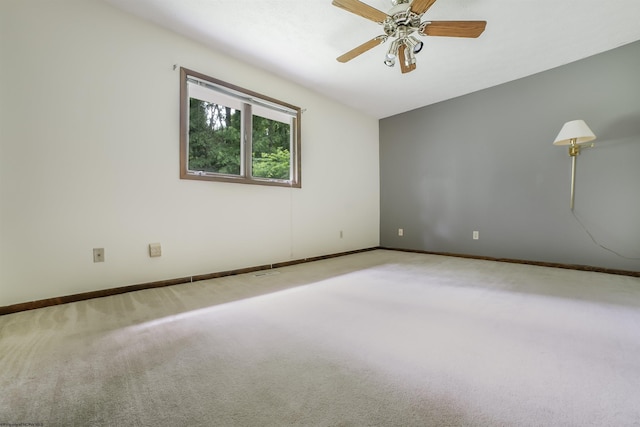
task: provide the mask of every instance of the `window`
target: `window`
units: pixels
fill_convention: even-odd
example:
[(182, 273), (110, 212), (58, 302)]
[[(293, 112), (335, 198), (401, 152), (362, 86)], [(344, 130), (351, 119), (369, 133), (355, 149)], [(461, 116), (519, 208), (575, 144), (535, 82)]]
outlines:
[(300, 123), (301, 109), (291, 105), (186, 69), (181, 68), (180, 119), (180, 178), (185, 179), (210, 180), (253, 184), (300, 187)]

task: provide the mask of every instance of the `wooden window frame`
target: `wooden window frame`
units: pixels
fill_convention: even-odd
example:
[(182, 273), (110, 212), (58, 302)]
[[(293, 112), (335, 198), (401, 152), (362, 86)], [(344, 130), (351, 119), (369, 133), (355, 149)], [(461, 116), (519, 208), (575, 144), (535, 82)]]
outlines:
[[(297, 188), (301, 188), (301, 108), (284, 102), (194, 71), (180, 67), (180, 179), (226, 182), (248, 184)], [(240, 97), (256, 100), (295, 112), (291, 126), (291, 133), (293, 140), (290, 153), (291, 175), (289, 180), (255, 177), (247, 173), (252, 160), (251, 139), (251, 114), (244, 114), (245, 110), (243, 109), (242, 125), (248, 137), (245, 145), (240, 160), (242, 165), (240, 175), (233, 175), (208, 172), (192, 171), (188, 169), (189, 155), (189, 103), (188, 76), (209, 83), (214, 87), (224, 88)]]

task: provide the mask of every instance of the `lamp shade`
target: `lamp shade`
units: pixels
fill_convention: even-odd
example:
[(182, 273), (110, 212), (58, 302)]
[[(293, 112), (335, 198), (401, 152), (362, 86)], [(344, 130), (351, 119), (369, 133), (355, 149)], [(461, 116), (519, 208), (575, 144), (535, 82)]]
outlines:
[(572, 139), (575, 139), (577, 144), (580, 144), (592, 141), (596, 139), (595, 135), (583, 120), (573, 120), (564, 124), (561, 130), (553, 143), (555, 145), (570, 145)]

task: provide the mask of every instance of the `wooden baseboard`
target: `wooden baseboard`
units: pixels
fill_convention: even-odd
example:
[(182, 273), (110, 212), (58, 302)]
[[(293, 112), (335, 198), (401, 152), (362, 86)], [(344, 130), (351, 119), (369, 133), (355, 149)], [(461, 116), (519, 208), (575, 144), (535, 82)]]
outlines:
[(175, 285), (216, 278), (248, 273), (282, 267), (327, 259), (364, 252), (375, 250), (377, 247), (361, 249), (295, 260), (225, 271), (151, 282), (101, 290), (39, 300), (0, 307), (0, 315), (4, 315), (24, 311), (85, 300), (121, 294), (141, 290)]
[(558, 268), (601, 273), (630, 276), (633, 277), (640, 277), (640, 271), (635, 271), (612, 269), (591, 266), (545, 262), (534, 261), (504, 258), (499, 258), (466, 254), (461, 254), (408, 249), (384, 247), (380, 246), (379, 249), (391, 250), (395, 251), (415, 253), (456, 257), (501, 262), (522, 264)]
[(277, 263), (198, 275), (113, 288), (39, 300), (0, 307), (0, 315), (4, 315), (24, 311), (96, 298), (114, 295), (141, 290), (175, 285), (210, 279), (254, 272), (300, 264), (338, 257), (380, 249), (405, 252), (446, 256), (512, 263), (603, 273), (629, 276), (634, 277), (640, 277), (640, 272), (596, 267), (591, 266), (555, 263), (472, 255), (397, 248), (379, 246), (368, 248)]

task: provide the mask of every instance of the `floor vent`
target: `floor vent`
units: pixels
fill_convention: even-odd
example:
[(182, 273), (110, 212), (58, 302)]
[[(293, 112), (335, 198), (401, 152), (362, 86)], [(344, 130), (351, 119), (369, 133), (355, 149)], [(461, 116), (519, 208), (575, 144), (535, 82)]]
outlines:
[(281, 273), (279, 271), (269, 270), (265, 270), (267, 271), (262, 271), (255, 274), (254, 273), (254, 277), (265, 276), (269, 276), (279, 274)]

